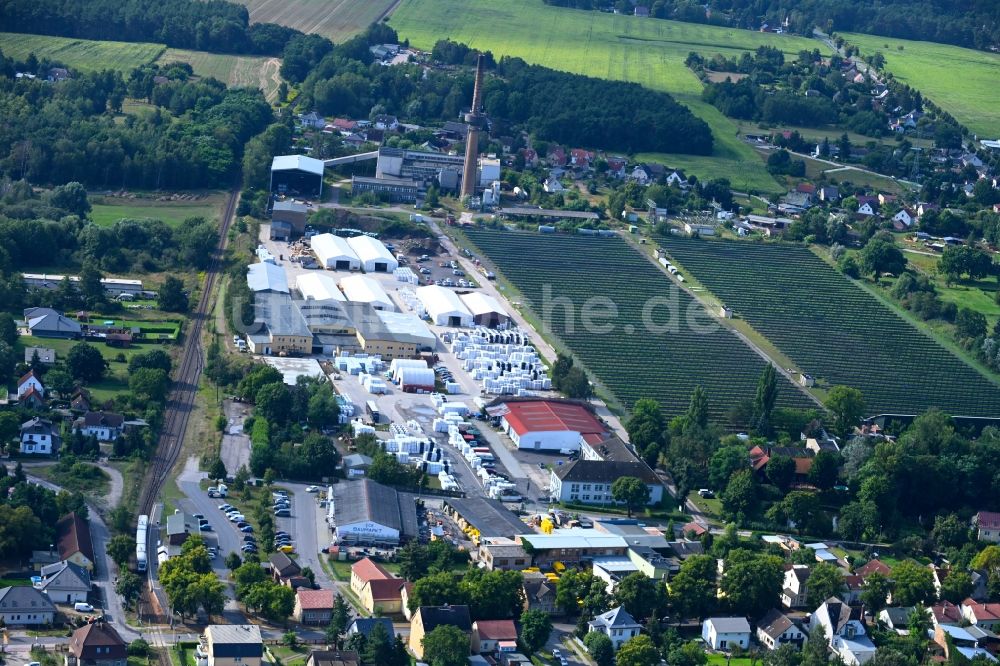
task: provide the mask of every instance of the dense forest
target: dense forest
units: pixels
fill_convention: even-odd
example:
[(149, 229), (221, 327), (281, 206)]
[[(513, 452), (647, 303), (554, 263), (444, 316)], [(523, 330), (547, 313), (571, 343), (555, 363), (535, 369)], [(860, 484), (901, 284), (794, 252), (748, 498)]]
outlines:
[[(610, 81), (561, 72), (505, 57), (492, 68), (484, 83), (484, 106), (491, 120), (528, 127), (539, 139), (608, 150), (711, 154), (713, 141), (709, 126), (667, 94), (649, 90), (632, 83)], [(394, 32), (381, 25), (367, 34), (333, 47), (312, 68), (308, 54), (292, 65), (293, 72), (307, 72), (298, 101), (300, 110), (314, 109), (323, 114), (365, 118), (377, 113), (393, 113), (411, 122), (437, 123), (457, 119), (472, 99), (473, 77), (469, 68), (439, 68), (427, 70), (415, 65), (385, 67), (373, 63), (368, 45), (397, 39)], [(464, 45), (443, 41), (436, 45), (432, 55), (445, 65), (466, 65), (475, 57)], [(307, 49), (313, 58), (321, 49)], [(493, 64), (492, 55), (487, 53), (487, 64)]]
[[(786, 25), (786, 30), (810, 36), (815, 26), (825, 31), (859, 32), (892, 37), (938, 42), (985, 50), (1000, 45), (1000, 3), (989, 0), (710, 0), (706, 3), (693, 0), (648, 0), (647, 4), (652, 17), (692, 22), (728, 25), (755, 30), (767, 23), (773, 26)], [(544, 0), (547, 4), (585, 9), (606, 9), (613, 6), (621, 11), (631, 13), (633, 3), (628, 0)]]
[(142, 0), (0, 0), (0, 23), (4, 30), (89, 39), (163, 43), (169, 46), (215, 52), (279, 55), (291, 37), (300, 33), (294, 29), (269, 23), (250, 23), (247, 7), (223, 0), (174, 0), (164, 3), (149, 3)]
[[(183, 80), (183, 68), (172, 68), (181, 77), (153, 86), (150, 70), (138, 69), (127, 79), (117, 72), (76, 73), (73, 79), (53, 85), (39, 79), (14, 79), (10, 75), (14, 68), (0, 53), (0, 115), (5, 121), (0, 127), (0, 174), (16, 179), (55, 184), (77, 181), (89, 187), (110, 188), (179, 189), (231, 187), (247, 140), (263, 130), (272, 119), (272, 110), (259, 90), (230, 89), (212, 80)], [(120, 112), (126, 94), (156, 104), (154, 110), (115, 119), (113, 112)]]

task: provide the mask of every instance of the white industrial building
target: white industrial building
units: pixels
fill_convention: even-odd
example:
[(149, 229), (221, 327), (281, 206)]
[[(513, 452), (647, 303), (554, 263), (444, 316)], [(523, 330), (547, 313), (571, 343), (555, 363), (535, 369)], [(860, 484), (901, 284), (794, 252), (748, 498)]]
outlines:
[(454, 291), (435, 285), (416, 288), (416, 293), (435, 326), (467, 327), (473, 325), (473, 315)]
[(329, 233), (314, 235), (310, 240), (310, 247), (316, 255), (321, 266), (327, 269), (336, 270), (358, 270), (362, 267), (360, 260), (346, 239)]
[(343, 278), (339, 281), (339, 285), (347, 301), (351, 302), (371, 304), (376, 310), (395, 311), (396, 309), (386, 292), (376, 280), (362, 275), (352, 275)]
[(346, 298), (338, 287), (335, 279), (321, 273), (305, 273), (298, 276), (296, 280), (296, 287), (303, 300), (313, 300), (317, 301), (332, 300), (344, 302)]
[(475, 324), (493, 328), (509, 322), (510, 316), (495, 298), (480, 292), (470, 292), (461, 296), (461, 300), (471, 313)]
[(365, 272), (394, 272), (398, 267), (398, 261), (380, 240), (367, 236), (362, 235), (347, 239), (350, 248), (358, 258), (361, 266)]

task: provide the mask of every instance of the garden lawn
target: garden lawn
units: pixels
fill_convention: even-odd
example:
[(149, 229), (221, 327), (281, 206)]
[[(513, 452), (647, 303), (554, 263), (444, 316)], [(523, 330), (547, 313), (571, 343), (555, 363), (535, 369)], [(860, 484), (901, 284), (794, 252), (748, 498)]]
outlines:
[(994, 139), (1000, 137), (1000, 115), (996, 112), (1000, 104), (1000, 86), (997, 79), (1000, 74), (1000, 54), (935, 43), (915, 41), (844, 32), (843, 37), (851, 44), (857, 45), (866, 56), (880, 51), (886, 58), (885, 69), (901, 80), (916, 88), (980, 137)]
[(0, 47), (6, 57), (24, 60), (32, 53), (40, 59), (48, 59), (82, 71), (118, 70), (126, 74), (136, 67), (153, 62), (166, 49), (165, 45), (150, 43), (103, 41), (14, 33), (0, 32)]
[(708, 56), (718, 53), (733, 57), (763, 45), (777, 46), (791, 56), (803, 49), (825, 48), (818, 42), (804, 38), (695, 24), (571, 9), (547, 5), (540, 0), (510, 0), (500, 3), (489, 0), (404, 0), (390, 18), (390, 25), (417, 48), (430, 49), (438, 39), (448, 38), (500, 56), (516, 56), (532, 63), (560, 70), (607, 79), (637, 82), (649, 88), (672, 93), (712, 127), (717, 143), (715, 160), (671, 154), (665, 157), (673, 166), (687, 168), (702, 180), (752, 169), (756, 173), (750, 187), (777, 192), (778, 184), (770, 179), (758, 154), (736, 138), (736, 125), (700, 100), (702, 84), (683, 62), (692, 50)]

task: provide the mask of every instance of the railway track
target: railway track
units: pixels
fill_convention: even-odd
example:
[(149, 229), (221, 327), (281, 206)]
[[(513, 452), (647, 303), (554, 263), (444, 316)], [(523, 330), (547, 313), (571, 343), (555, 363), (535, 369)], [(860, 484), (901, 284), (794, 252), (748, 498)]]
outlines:
[[(191, 318), (192, 323), (183, 352), (180, 366), (169, 395), (160, 436), (140, 497), (139, 514), (150, 514), (169, 475), (181, 452), (187, 425), (194, 407), (200, 376), (205, 362), (201, 342), (201, 334), (207, 318), (215, 283), (220, 271), (224, 253), (228, 240), (228, 231), (234, 217), (239, 191), (238, 186), (230, 192), (223, 215), (220, 230), (220, 240), (208, 269), (197, 307)], [(155, 559), (155, 548), (150, 550), (147, 546), (151, 562)]]

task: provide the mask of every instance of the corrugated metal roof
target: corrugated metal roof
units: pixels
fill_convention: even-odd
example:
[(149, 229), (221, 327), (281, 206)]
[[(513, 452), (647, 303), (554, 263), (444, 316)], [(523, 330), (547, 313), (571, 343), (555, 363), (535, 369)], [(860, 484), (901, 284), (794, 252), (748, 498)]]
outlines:
[(286, 336), (311, 337), (312, 334), (303, 316), (291, 298), (287, 293), (259, 293), (255, 299), (255, 320), (264, 322), (272, 336)]
[(312, 158), (302, 155), (285, 155), (281, 156), (275, 156), (272, 161), (271, 171), (294, 170), (299, 170), (323, 176), (325, 166), (322, 160)]
[(509, 412), (503, 417), (519, 436), (529, 432), (541, 432), (564, 431), (577, 432), (582, 435), (589, 433), (607, 434), (608, 429), (586, 409), (580, 405), (564, 402), (545, 400), (513, 401), (506, 403)]
[(347, 525), (370, 521), (391, 529), (402, 532), (403, 528), (398, 494), (396, 490), (367, 479), (351, 481), (335, 485), (335, 520), (338, 525)]

